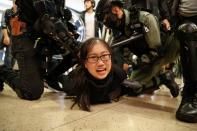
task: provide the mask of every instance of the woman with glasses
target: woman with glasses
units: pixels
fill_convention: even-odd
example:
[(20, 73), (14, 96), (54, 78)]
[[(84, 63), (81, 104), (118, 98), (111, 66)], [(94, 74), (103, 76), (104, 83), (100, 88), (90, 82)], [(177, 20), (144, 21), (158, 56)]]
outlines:
[(110, 102), (114, 100), (118, 100), (122, 93), (121, 85), (122, 81), (126, 78), (126, 76), (125, 72), (121, 69), (112, 64), (112, 59), (111, 50), (109, 46), (104, 40), (97, 38), (90, 38), (84, 42), (80, 50), (80, 65), (70, 74), (69, 75), (70, 81), (69, 81), (72, 86), (72, 93), (77, 96), (75, 98), (75, 103), (72, 105), (78, 104), (79, 108), (86, 111), (90, 111), (90, 104), (106, 103)]

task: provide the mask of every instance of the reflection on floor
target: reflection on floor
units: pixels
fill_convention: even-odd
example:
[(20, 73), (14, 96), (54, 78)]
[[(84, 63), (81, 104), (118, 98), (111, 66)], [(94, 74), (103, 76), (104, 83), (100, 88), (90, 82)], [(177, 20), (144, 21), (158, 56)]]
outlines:
[(172, 98), (169, 93), (167, 89), (162, 89), (162, 88), (153, 94), (145, 94), (138, 97), (128, 97), (126, 96), (122, 97), (120, 101), (108, 104), (103, 104), (92, 106), (92, 112), (86, 112), (79, 110), (76, 105), (72, 111), (70, 108), (73, 102), (69, 99), (64, 99), (65, 96), (64, 93), (56, 93), (46, 90), (41, 99), (36, 101), (28, 101), (22, 100), (16, 97), (15, 93), (9, 88), (5, 87), (4, 91), (0, 95), (0, 131), (197, 131), (197, 124), (192, 124), (181, 122), (175, 119), (175, 113), (178, 106), (180, 102), (180, 96), (177, 98)]

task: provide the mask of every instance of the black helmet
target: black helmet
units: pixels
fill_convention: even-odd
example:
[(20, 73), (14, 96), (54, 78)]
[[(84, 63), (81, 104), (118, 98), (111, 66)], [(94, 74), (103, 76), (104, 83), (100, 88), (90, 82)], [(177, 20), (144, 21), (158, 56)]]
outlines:
[(123, 7), (124, 2), (121, 0), (112, 0), (110, 5), (112, 6), (110, 7), (117, 6), (121, 8)]
[(86, 1), (91, 1), (93, 7), (95, 7), (95, 3), (96, 5), (95, 0), (84, 0), (84, 4)]
[(99, 22), (103, 22), (104, 18), (104, 16), (110, 12), (110, 5), (112, 0), (100, 0), (97, 5), (96, 10), (96, 17)]

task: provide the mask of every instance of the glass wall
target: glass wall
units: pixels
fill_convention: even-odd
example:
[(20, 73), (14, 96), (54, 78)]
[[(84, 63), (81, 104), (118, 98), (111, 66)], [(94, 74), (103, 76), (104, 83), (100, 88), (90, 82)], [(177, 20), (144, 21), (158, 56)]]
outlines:
[(1, 24), (1, 20), (3, 11), (9, 8), (11, 8), (12, 4), (12, 1), (10, 0), (0, 0), (0, 26)]

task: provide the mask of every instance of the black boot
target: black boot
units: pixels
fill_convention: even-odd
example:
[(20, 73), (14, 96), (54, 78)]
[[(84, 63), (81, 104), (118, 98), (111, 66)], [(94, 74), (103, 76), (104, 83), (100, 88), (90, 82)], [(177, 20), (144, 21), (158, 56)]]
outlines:
[(197, 121), (197, 87), (193, 86), (194, 87), (188, 86), (186, 85), (185, 87), (184, 85), (182, 100), (180, 105), (176, 113), (176, 118), (182, 121), (193, 123), (196, 123)]
[(4, 72), (3, 69), (4, 71), (4, 66), (2, 65), (0, 65), (0, 92), (2, 92), (4, 88)]
[(197, 38), (197, 25), (193, 23), (190, 22), (189, 24), (188, 22), (179, 26), (178, 31), (179, 31), (178, 34), (180, 41), (181, 48), (180, 52), (181, 56), (181, 63), (183, 72), (184, 84), (182, 100), (180, 105), (176, 113), (176, 118), (182, 121), (193, 123), (197, 123), (197, 67)]
[(46, 83), (49, 85), (44, 86), (47, 88), (51, 90), (58, 91), (63, 91), (63, 89), (60, 85), (59, 81), (56, 79), (55, 80), (51, 79), (46, 79)]
[(122, 83), (123, 86), (127, 88), (125, 89), (128, 91), (126, 91), (129, 96), (136, 96), (142, 93), (143, 89), (143, 85), (141, 84), (139, 83), (141, 82), (131, 80), (129, 79), (125, 79)]
[(0, 77), (0, 92), (4, 91), (3, 90), (3, 88), (4, 84), (2, 83), (4, 83), (3, 80), (2, 81)]
[(1, 65), (0, 68), (0, 90), (3, 90), (3, 84), (4, 82), (8, 84), (9, 86), (10, 87), (16, 92), (17, 96), (23, 99), (24, 97), (24, 95), (19, 88), (18, 88), (14, 85), (20, 85), (18, 84), (19, 80), (16, 81), (17, 78), (18, 80), (18, 76), (17, 72), (15, 72), (11, 69), (4, 65)]
[(168, 87), (173, 97), (177, 97), (179, 94), (179, 87), (177, 83), (175, 81), (175, 77), (173, 72), (172, 71), (168, 71), (160, 75), (160, 83), (166, 85), (167, 89)]

